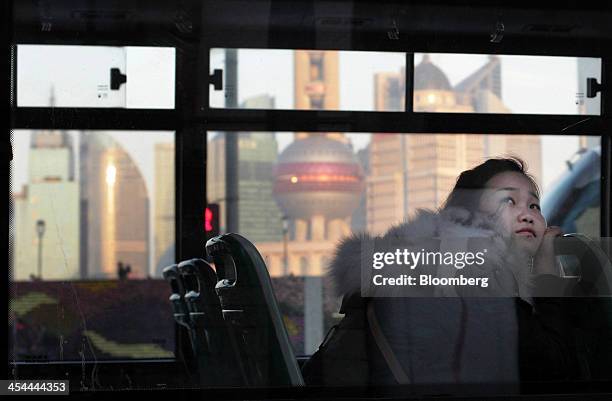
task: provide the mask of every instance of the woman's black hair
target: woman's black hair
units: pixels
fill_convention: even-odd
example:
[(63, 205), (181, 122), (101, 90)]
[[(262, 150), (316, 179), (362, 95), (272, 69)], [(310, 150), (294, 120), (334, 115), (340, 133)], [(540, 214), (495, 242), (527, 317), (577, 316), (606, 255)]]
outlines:
[(453, 189), (446, 200), (441, 209), (443, 210), (452, 207), (458, 207), (470, 210), (477, 209), (480, 202), (480, 199), (488, 181), (498, 174), (506, 172), (516, 172), (522, 174), (531, 181), (539, 195), (539, 189), (533, 177), (527, 173), (527, 164), (516, 156), (504, 158), (492, 158), (477, 166), (460, 174)]

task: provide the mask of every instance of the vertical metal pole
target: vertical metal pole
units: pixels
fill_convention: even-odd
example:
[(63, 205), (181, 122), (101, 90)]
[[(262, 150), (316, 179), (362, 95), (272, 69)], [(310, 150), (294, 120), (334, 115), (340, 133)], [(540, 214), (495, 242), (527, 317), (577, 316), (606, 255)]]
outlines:
[(405, 99), (404, 106), (404, 111), (411, 114), (413, 113), (413, 104), (414, 72), (414, 53), (409, 53), (407, 52), (405, 56), (405, 90), (404, 95)]
[(322, 276), (305, 276), (304, 281), (304, 351), (306, 355), (312, 355), (318, 348), (323, 339), (323, 305), (322, 280)]
[(288, 274), (288, 232), (289, 226), (288, 217), (283, 215), (282, 217), (283, 237), (283, 276), (287, 276)]
[(285, 230), (283, 237), (283, 274), (284, 276), (288, 275), (288, 234)]
[(39, 235), (38, 252), (38, 279), (42, 279), (42, 235)]
[[(238, 173), (238, 142), (237, 133), (231, 132), (225, 132), (225, 151), (226, 193), (226, 228), (227, 232), (239, 232), (239, 209), (238, 200), (239, 196)], [(226, 74), (225, 91), (225, 107), (233, 109), (238, 107), (237, 68), (238, 64), (237, 49), (225, 49), (225, 70)]]
[[(405, 82), (404, 103), (404, 112), (406, 113), (413, 114), (414, 105), (413, 101), (414, 97), (413, 91), (414, 85), (414, 53), (407, 52), (405, 56), (405, 74), (404, 78)], [(401, 153), (403, 168), (402, 167), (403, 197), (404, 208), (403, 215), (404, 219), (408, 218), (409, 210), (409, 200), (410, 202), (408, 191), (409, 184), (408, 180), (408, 165), (406, 149), (407, 148), (406, 143), (405, 133), (400, 133), (401, 149)]]

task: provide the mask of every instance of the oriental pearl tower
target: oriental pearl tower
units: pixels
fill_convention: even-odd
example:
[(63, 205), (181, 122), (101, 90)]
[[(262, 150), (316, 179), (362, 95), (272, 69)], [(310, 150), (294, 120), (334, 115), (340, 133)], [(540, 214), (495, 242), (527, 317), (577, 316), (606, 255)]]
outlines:
[[(294, 140), (279, 156), (274, 175), (274, 197), (290, 223), (292, 238), (296, 241), (334, 241), (350, 233), (350, 217), (359, 205), (360, 195), (364, 188), (364, 178), (362, 169), (354, 153), (347, 137), (341, 133), (302, 133), (295, 133)], [(314, 109), (337, 110), (339, 105), (338, 76), (338, 52), (295, 51), (295, 104), (297, 109)]]

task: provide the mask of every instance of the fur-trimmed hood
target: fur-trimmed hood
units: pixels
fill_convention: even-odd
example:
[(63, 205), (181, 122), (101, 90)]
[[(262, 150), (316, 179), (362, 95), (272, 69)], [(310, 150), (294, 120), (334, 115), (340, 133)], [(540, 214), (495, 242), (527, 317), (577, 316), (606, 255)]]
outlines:
[[(481, 213), (459, 208), (451, 208), (438, 212), (427, 210), (419, 210), (413, 219), (393, 227), (384, 236), (375, 236), (365, 233), (355, 234), (342, 240), (337, 247), (335, 254), (328, 268), (328, 276), (332, 279), (338, 296), (359, 291), (362, 283), (362, 267), (372, 265), (371, 255), (363, 252), (364, 247), (374, 248), (386, 243), (401, 244), (402, 248), (431, 250), (438, 251), (442, 249), (431, 249), (431, 242), (426, 240), (435, 238), (447, 244), (458, 239), (477, 238), (486, 239), (488, 245), (486, 263), (476, 269), (471, 268), (458, 271), (453, 267), (437, 270), (437, 276), (450, 277), (459, 272), (486, 277), (497, 284), (492, 287), (501, 292), (494, 295), (507, 296), (518, 296), (530, 302), (533, 285), (529, 265), (530, 257), (514, 248), (507, 237), (505, 239), (495, 223), (495, 219)], [(446, 288), (436, 294), (442, 296), (458, 296), (453, 288)], [(466, 295), (480, 296), (477, 291)]]

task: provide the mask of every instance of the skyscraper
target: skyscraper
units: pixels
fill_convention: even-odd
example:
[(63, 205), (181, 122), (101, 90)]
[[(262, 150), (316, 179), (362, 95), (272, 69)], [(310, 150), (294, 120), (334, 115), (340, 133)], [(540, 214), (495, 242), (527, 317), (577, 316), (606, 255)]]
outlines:
[(118, 262), (131, 267), (130, 278), (145, 278), (149, 271), (148, 265), (149, 203), (145, 182), (139, 170), (127, 152), (113, 139), (107, 134), (96, 132), (82, 133), (80, 149), (81, 165), (81, 205), (85, 217), (82, 222), (81, 233), (86, 232), (82, 252), (88, 278), (116, 278)]
[(375, 110), (394, 111), (403, 111), (405, 102), (405, 68), (402, 67), (399, 74), (394, 72), (388, 72), (378, 73), (374, 75), (375, 106)]
[[(258, 132), (254, 133), (244, 132), (242, 133), (229, 133), (229, 135), (238, 135), (238, 159), (239, 163), (238, 202), (240, 233), (253, 242), (281, 241), (282, 237), (282, 227), (281, 212), (272, 197), (273, 171), (277, 159), (278, 145), (273, 133), (267, 132)], [(207, 142), (207, 200), (212, 203), (220, 203), (220, 209), (221, 231), (225, 231), (225, 134), (219, 134)], [(261, 95), (245, 100), (244, 106), (250, 108), (259, 108), (268, 109), (274, 107), (274, 99), (267, 95)]]
[(339, 107), (339, 56), (338, 52), (328, 51), (302, 51), (298, 50), (294, 52), (294, 64), (295, 76), (294, 81), (295, 95), (295, 108), (300, 109), (315, 110), (319, 109), (324, 110), (337, 110)]
[(174, 143), (156, 143), (154, 149), (155, 165), (154, 163), (155, 197), (154, 226), (154, 238), (153, 238), (155, 249), (153, 265), (158, 267), (163, 256), (167, 259), (174, 261), (175, 227), (175, 169), (174, 167), (175, 147)]
[[(357, 179), (360, 183), (362, 178), (350, 142), (344, 133), (313, 133), (299, 132), (294, 135), (295, 142), (278, 157), (284, 162), (276, 168), (282, 170), (282, 174), (292, 176), (296, 179), (302, 176), (314, 179), (320, 174), (324, 174), (330, 187), (327, 191), (327, 196), (348, 182), (337, 183), (337, 188), (333, 189), (333, 180), (339, 177)], [(339, 92), (339, 53), (332, 51), (295, 51), (294, 56), (295, 76), (294, 87), (295, 105), (296, 109), (325, 110), (338, 110), (340, 105)], [(298, 241), (332, 239), (350, 232), (350, 216), (354, 208), (348, 207), (343, 215), (331, 213), (327, 215), (324, 211), (331, 206), (321, 204), (323, 191), (316, 196), (314, 187), (308, 192), (297, 192), (291, 196), (279, 190), (279, 171), (277, 171), (276, 197), (290, 220), (294, 238)], [(358, 200), (359, 193), (355, 194), (349, 190), (335, 195), (345, 198), (348, 206)], [(295, 207), (297, 198), (288, 203), (288, 196), (303, 197), (302, 207)], [(312, 208), (312, 214), (303, 213), (307, 204), (319, 206)], [(308, 140), (308, 149), (297, 143), (302, 140)], [(329, 140), (338, 141), (341, 145), (325, 142)], [(301, 183), (294, 183), (296, 188), (305, 184)], [(345, 167), (351, 170), (334, 171)], [(294, 212), (301, 211), (295, 215), (289, 209)], [(323, 146), (318, 149), (312, 146)]]
[[(344, 133), (330, 132), (316, 133), (296, 132), (292, 143), (279, 155), (274, 178), (274, 196), (286, 217), (290, 248), (287, 252), (282, 243), (270, 243), (258, 244), (272, 275), (293, 274), (307, 276), (320, 276), (334, 249), (334, 242), (350, 232), (352, 212), (359, 206), (359, 199), (362, 191), (363, 173), (348, 139)], [(325, 110), (339, 110), (339, 87), (338, 52), (328, 51), (294, 51), (295, 72), (294, 91), (296, 109)]]
[[(528, 163), (530, 172), (541, 183), (541, 146), (539, 137), (522, 135), (489, 136), (478, 134), (413, 134), (409, 135), (387, 134), (374, 134), (370, 146), (370, 174), (367, 179), (367, 196), (368, 230), (380, 234), (393, 225), (412, 215), (418, 208), (436, 208), (440, 206), (454, 185), (459, 173), (481, 162), (487, 157), (509, 155), (518, 155)], [(433, 63), (426, 54), (414, 72), (414, 110), (424, 112), (484, 112), (509, 113), (501, 98), (501, 64), (499, 58), (494, 56), (482, 67), (453, 87), (442, 70)], [(399, 80), (403, 85), (402, 73), (379, 75), (375, 81), (375, 105), (377, 110), (385, 110), (387, 88)], [(395, 92), (403, 93), (403, 89)]]
[(33, 276), (48, 280), (74, 279), (78, 277), (79, 265), (79, 220), (78, 183), (74, 181), (74, 162), (72, 144), (72, 139), (67, 133), (58, 131), (39, 131), (32, 134), (29, 155), (28, 182), (21, 193), (14, 195), (14, 217), (15, 231), (13, 280), (28, 280)]

